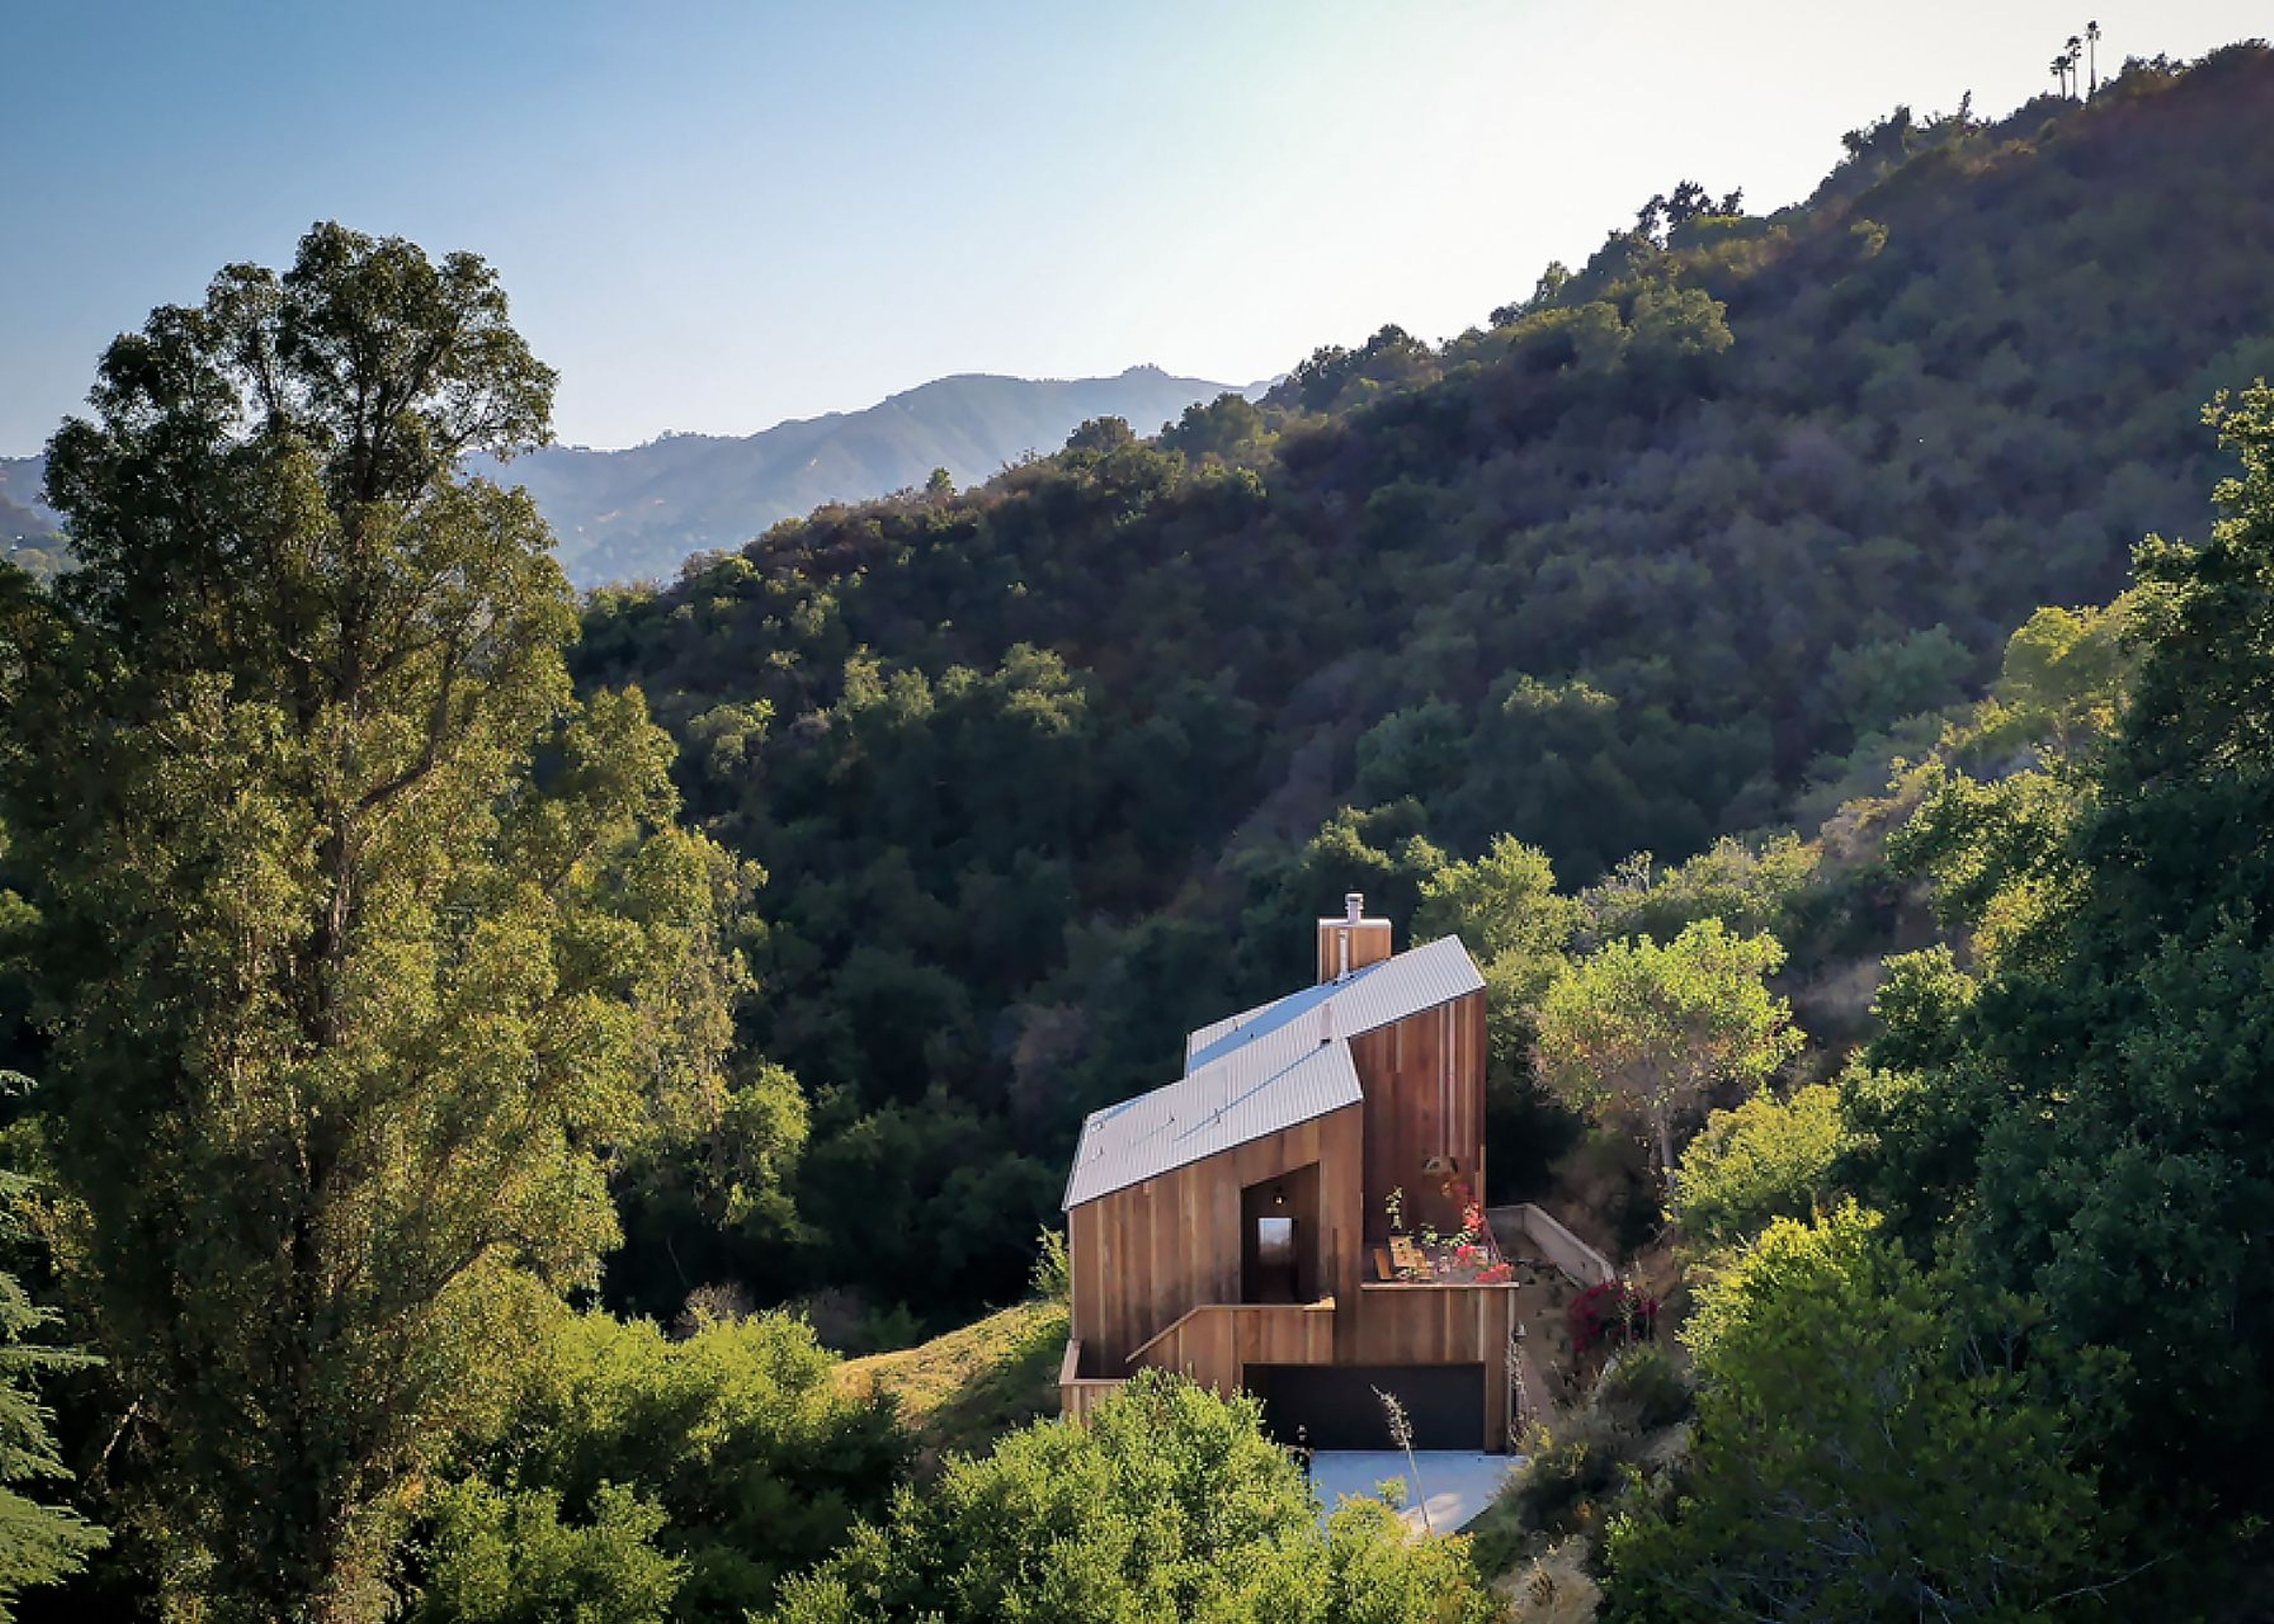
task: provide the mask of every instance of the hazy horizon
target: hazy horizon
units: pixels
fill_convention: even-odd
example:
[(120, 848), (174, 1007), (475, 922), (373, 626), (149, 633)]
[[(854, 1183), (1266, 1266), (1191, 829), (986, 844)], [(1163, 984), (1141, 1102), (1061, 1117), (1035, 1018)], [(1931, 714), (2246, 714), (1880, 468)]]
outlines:
[[(709, 4), (637, 15), (596, 4), (403, 7), (312, 17), (272, 1), (213, 11), (100, 3), (18, 22), (14, 214), (25, 251), (0, 264), (0, 455), (30, 454), (83, 397), (102, 346), (163, 302), (192, 302), (225, 262), (282, 263), (315, 219), (482, 254), (499, 268), (521, 330), (562, 376), (555, 425), (563, 443), (621, 448), (672, 432), (730, 436), (867, 406), (947, 374), (1106, 378), (1138, 364), (1237, 387), (1286, 370), (1321, 343), (1355, 343), (1388, 321), (1441, 340), (1525, 292), (1547, 259), (1582, 259), (1647, 196), (1688, 177), (1766, 211), (1799, 199), (1839, 156), (1839, 136), (1894, 107), (2002, 112), (2052, 86), (2045, 65), (2087, 6), (1919, 4), (1897, 33), (1861, 42), (1838, 12), (1793, 3), (1733, 7), (1708, 25), (1662, 0), (1611, 17), (1530, 4), (1254, 4), (1229, 14), (1180, 0), (1131, 16), (992, 3), (938, 13), (862, 4), (828, 12)], [(2190, 56), (2264, 28), (2257, 7), (2208, 1), (2098, 10), (2104, 76), (2129, 55)]]

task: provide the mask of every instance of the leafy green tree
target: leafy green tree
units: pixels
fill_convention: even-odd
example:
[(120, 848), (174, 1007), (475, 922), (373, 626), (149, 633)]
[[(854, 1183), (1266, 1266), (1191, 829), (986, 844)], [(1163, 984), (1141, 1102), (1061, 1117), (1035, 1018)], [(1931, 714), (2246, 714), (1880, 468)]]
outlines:
[(1906, 716), (1946, 706), (1975, 662), (1973, 652), (1939, 624), (1898, 638), (1882, 640), (1834, 652), (1828, 663), (1827, 688), (1840, 718), (1858, 734), (1884, 731)]
[(1105, 417), (1084, 421), (1071, 432), (1065, 443), (1069, 451), (1105, 454), (1133, 445), (1136, 437), (1126, 420), (1118, 417)]
[(1494, 1062), (1512, 1074), (1528, 1071), (1536, 1011), (1543, 995), (1566, 966), (1565, 950), (1580, 914), (1577, 904), (1556, 892), (1554, 871), (1545, 853), (1503, 835), (1475, 860), (1446, 864), (1422, 880), (1420, 906), (1413, 916), (1413, 939), (1418, 943), (1457, 935), (1477, 960), (1490, 989), (1487, 1019)]
[(1937, 1285), (1878, 1236), (1872, 1217), (1851, 1205), (1810, 1226), (1780, 1218), (1723, 1274), (1704, 1287), (1684, 1336), (1695, 1357), (1698, 1414), (1690, 1459), (1668, 1499), (1631, 1507), (1613, 1523), (1607, 1545), (1608, 1616), (1639, 1621), (1807, 1620), (1813, 1624), (1871, 1624), (1920, 1618), (2015, 1620), (2043, 1616), (2043, 1605), (2078, 1584), (2093, 1557), (2094, 1486), (2070, 1462), (2061, 1417), (2031, 1398), (2025, 1380), (2000, 1360), (1999, 1337), (1967, 1335)]
[(231, 266), (199, 307), (164, 307), (103, 356), (90, 420), (68, 423), (49, 446), (49, 491), (70, 521), (79, 567), (48, 593), (20, 599), (0, 634), (7, 808), (39, 917), (37, 961), (54, 1029), (55, 1157), (79, 1222), (65, 1245), (157, 1480), (142, 1514), (166, 1547), (169, 1584), (212, 1619), (362, 1620), (385, 1610), (392, 1543), (421, 1474), (502, 1399), (543, 1297), (591, 1282), (616, 1228), (606, 1182), (616, 1157), (667, 1124), (718, 1109), (738, 966), (722, 939), (742, 877), (717, 848), (674, 827), (673, 748), (634, 693), (572, 699), (562, 656), (576, 615), (528, 499), (456, 471), (466, 453), (508, 454), (545, 439), (553, 380), (508, 325), (504, 296), (483, 262), (321, 225), (286, 273)]
[(2032, 734), (2047, 738), (2055, 750), (2074, 756), (2087, 744), (2112, 733), (2133, 673), (2134, 660), (2127, 640), (2133, 628), (2134, 596), (2127, 593), (2103, 608), (2041, 608), (2009, 637), (1994, 695), (1999, 707)]
[(1821, 854), (1796, 836), (1781, 835), (1753, 845), (1726, 836), (1684, 862), (1660, 868), (1647, 851), (1632, 854), (1579, 896), (1586, 936), (1600, 941), (1644, 934), (1668, 940), (1690, 924), (1711, 917), (1735, 930), (1774, 932), (1784, 924), (1791, 905), (1817, 876)]
[(886, 1523), (864, 1525), (837, 1556), (787, 1586), (775, 1624), (1099, 1624), (1133, 1619), (1199, 1619), (1236, 1624), (1484, 1624), (1496, 1610), (1468, 1565), (1465, 1540), (1413, 1539), (1387, 1507), (1369, 1501), (1344, 1506), (1321, 1530), (1316, 1507), (1291, 1460), (1260, 1431), (1260, 1409), (1252, 1398), (1221, 1399), (1184, 1380), (1146, 1371), (1081, 1425), (1043, 1421), (1008, 1437), (985, 1459), (953, 1458), (939, 1483), (924, 1493), (902, 1491)]
[[(881, 1514), (910, 1448), (886, 1399), (841, 1395), (834, 1360), (802, 1320), (776, 1314), (700, 1323), (692, 1336), (672, 1341), (651, 1323), (590, 1313), (566, 1319), (516, 1394), (508, 1425), (478, 1454), (478, 1473), (452, 1486), (435, 1507), (421, 1617), (433, 1620), (557, 1617), (571, 1593), (597, 1617), (615, 1618), (610, 1596), (651, 1598), (658, 1619), (732, 1619), (771, 1601), (781, 1575), (818, 1560), (841, 1541), (858, 1516)], [(468, 1611), (475, 1594), (490, 1611)]]
[(1491, 1199), (1506, 1199), (1545, 1179), (1550, 1165), (1583, 1132), (1584, 1121), (1544, 1087), (1534, 1066), (1539, 1006), (1547, 989), (1567, 967), (1566, 951), (1581, 914), (1577, 903), (1556, 892), (1554, 869), (1545, 853), (1503, 834), (1479, 858), (1442, 865), (1421, 883), (1421, 904), (1413, 917), (1413, 940), (1419, 944), (1447, 934), (1459, 936), (1477, 961), (1487, 985), (1487, 1162)]
[(797, 1211), (793, 1191), (810, 1128), (809, 1103), (795, 1078), (781, 1066), (764, 1063), (737, 1069), (723, 1101), (702, 1101), (703, 1109), (627, 1155), (616, 1186), (624, 1245), (608, 1262), (611, 1304), (666, 1317), (678, 1312), (692, 1283), (731, 1278), (752, 1289), (787, 1294), (797, 1286), (796, 1257), (813, 1237)]
[(2072, 894), (2082, 877), (2071, 855), (2071, 834), (2091, 793), (2090, 786), (2059, 771), (2031, 770), (1985, 780), (1939, 763), (1921, 770), (1917, 781), (1924, 797), (1911, 817), (1886, 842), (1890, 862), (1901, 871), (1928, 880), (1935, 914), (1946, 925), (1969, 931), (1976, 953), (1993, 961), (2010, 950), (2026, 951), (2033, 924)]
[[(96, 1363), (86, 1353), (28, 1339), (56, 1321), (56, 1311), (35, 1304), (14, 1275), (0, 1270), (0, 1624), (15, 1618), (13, 1604), (23, 1590), (69, 1578), (108, 1543), (108, 1534), (72, 1510), (34, 1498), (33, 1486), (69, 1477), (50, 1431), (51, 1416), (34, 1387), (42, 1376)], [(29, 1187), (21, 1175), (0, 1175), (0, 1207), (12, 1208)], [(13, 1091), (26, 1079), (0, 1070), (0, 1083)]]
[[(1312, 925), (1320, 914), (1321, 898), (1339, 898), (1353, 890), (1364, 893), (1369, 911), (1394, 921), (1417, 917), (1423, 886), (1445, 867), (1446, 859), (1420, 832), (1427, 818), (1416, 802), (1403, 801), (1364, 810), (1344, 808), (1328, 819), (1306, 842), (1292, 850), (1252, 858), (1245, 867), (1249, 898), (1240, 923), (1250, 959), (1236, 985), (1261, 998), (1308, 981), (1316, 970)], [(1216, 1008), (1223, 1007), (1223, 994), (1216, 993)]]
[(1766, 979), (1782, 964), (1783, 951), (1773, 936), (1732, 935), (1716, 919), (1688, 926), (1663, 947), (1647, 936), (1613, 943), (1578, 962), (1548, 990), (1540, 1012), (1539, 1033), (1544, 1075), (1564, 1097), (1608, 1113), (1638, 1116), (1646, 1126), (1661, 1174), (1671, 1175), (1675, 1163), (1675, 1125), (1719, 1083), (1757, 1086), (1800, 1049), (1804, 1040), (1784, 1000), (1770, 992)]
[(1459, 707), (1434, 699), (1413, 709), (1391, 713), (1373, 726), (1357, 741), (1355, 794), (1362, 804), (1381, 805), (1411, 796), (1426, 800), (1440, 798), (1460, 783), (1466, 760), (1471, 726)]
[(434, 1510), (440, 1533), (420, 1600), (411, 1617), (423, 1624), (546, 1624), (565, 1619), (581, 1624), (666, 1624), (683, 1579), (684, 1564), (665, 1554), (654, 1542), (668, 1521), (663, 1507), (621, 1485), (604, 1485), (596, 1492), (587, 1519), (565, 1518), (560, 1492), (550, 1489), (503, 1490), (475, 1478), (449, 1485), (437, 1494)]
[(2274, 1506), (2262, 1477), (2246, 1468), (2274, 1435), (2262, 1327), (2274, 1324), (2274, 1287), (2254, 1260), (2258, 1214), (2274, 1206), (2274, 1129), (2259, 1106), (2265, 1056), (2274, 1045), (2274, 848), (2263, 833), (2274, 812), (2274, 404), (2265, 384), (2216, 403), (2210, 417), (2241, 467), (2218, 492), (2224, 515), (2199, 548), (2150, 541), (2139, 553), (2140, 665), (2133, 698), (2096, 774), (2092, 794), (2049, 861), (2064, 883), (2037, 906), (1968, 1004), (1952, 1050), (1918, 1085), (1949, 1104), (1940, 1142), (1979, 1147), (1961, 1209), (1962, 1252), (1989, 1285), (2042, 1297), (2049, 1317), (2044, 1348), (2082, 1392), (2099, 1377), (2098, 1353), (2124, 1355), (2120, 1449), (2128, 1477), (2176, 1497), (2218, 1495), (2231, 1507)]
[(1673, 1183), (1675, 1214), (1690, 1241), (1709, 1248), (1739, 1244), (1778, 1217), (1807, 1219), (1835, 1184), (1837, 1171), (1852, 1142), (1839, 1087), (1816, 1083), (1781, 1099), (1765, 1092), (1729, 1110), (1715, 1112), (1683, 1154)]
[(1250, 460), (1267, 448), (1272, 437), (1263, 413), (1242, 395), (1227, 392), (1209, 402), (1188, 405), (1178, 420), (1166, 427), (1160, 438), (1163, 447), (1177, 450), (1195, 460), (1211, 456), (1236, 462)]

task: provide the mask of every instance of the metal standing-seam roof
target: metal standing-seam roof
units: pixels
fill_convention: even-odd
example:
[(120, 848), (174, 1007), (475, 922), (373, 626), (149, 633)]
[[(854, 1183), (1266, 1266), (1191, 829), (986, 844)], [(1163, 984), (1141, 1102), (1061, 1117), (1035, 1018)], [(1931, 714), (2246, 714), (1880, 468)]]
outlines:
[(1066, 1209), (1359, 1101), (1363, 1097), (1347, 1044), (1315, 1041), (1292, 1056), (1254, 1050), (1195, 1071), (1182, 1079), (1092, 1114), (1085, 1123), (1063, 1203)]
[(1194, 1031), (1187, 1039), (1186, 1066), (1188, 1074), (1246, 1046), (1261, 1042), (1284, 1042), (1290, 1034), (1315, 1036), (1326, 1017), (1319, 1012), (1331, 1005), (1331, 1029), (1337, 1037), (1353, 1037), (1483, 989), (1484, 980), (1457, 937), (1447, 936), (1367, 966), (1340, 981), (1321, 983)]
[(1457, 937), (1449, 937), (1367, 966), (1343, 981), (1312, 987), (1195, 1031), (1188, 1036), (1186, 1074), (1182, 1079), (1092, 1114), (1085, 1123), (1064, 1199), (1066, 1209), (1361, 1101), (1362, 1094), (1346, 1040), (1482, 989), (1484, 981)]

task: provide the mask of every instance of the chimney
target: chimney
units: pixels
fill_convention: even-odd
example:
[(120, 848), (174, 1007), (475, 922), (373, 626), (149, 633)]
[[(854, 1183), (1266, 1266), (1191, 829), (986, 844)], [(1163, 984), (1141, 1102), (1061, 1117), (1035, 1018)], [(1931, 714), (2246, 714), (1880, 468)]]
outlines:
[(1318, 921), (1318, 979), (1321, 983), (1340, 981), (1392, 955), (1391, 925), (1386, 919), (1365, 917), (1363, 893), (1352, 892), (1345, 895), (1344, 915)]
[(1336, 1038), (1333, 1003), (1329, 1000), (1321, 1004), (1320, 1046), (1324, 1047), (1332, 1043)]

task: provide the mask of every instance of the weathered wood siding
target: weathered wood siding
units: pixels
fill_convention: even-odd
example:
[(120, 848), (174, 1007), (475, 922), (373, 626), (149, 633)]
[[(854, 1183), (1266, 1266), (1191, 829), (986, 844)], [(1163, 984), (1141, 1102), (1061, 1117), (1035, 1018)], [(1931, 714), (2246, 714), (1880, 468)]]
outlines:
[(1518, 1292), (1514, 1285), (1367, 1284), (1360, 1288), (1351, 1355), (1341, 1362), (1367, 1365), (1483, 1364), (1488, 1448), (1503, 1448), (1508, 1429), (1507, 1350), (1517, 1323)]
[(1135, 1352), (1129, 1362), (1131, 1369), (1155, 1368), (1185, 1373), (1201, 1384), (1228, 1394), (1239, 1388), (1247, 1365), (1321, 1365), (1335, 1363), (1336, 1305), (1223, 1304), (1196, 1308)]
[[(1384, 1196), (1402, 1187), (1408, 1226), (1450, 1231), (1460, 1224), (1457, 1201), (1445, 1187), (1458, 1181), (1480, 1198), (1484, 1188), (1485, 995), (1480, 990), (1350, 1041), (1363, 1101), (1075, 1207), (1069, 1214), (1073, 1339), (1059, 1387), (1065, 1414), (1083, 1415), (1138, 1367), (1172, 1369), (1224, 1392), (1239, 1388), (1250, 1365), (1472, 1365), (1481, 1367), (1489, 1448), (1503, 1448), (1509, 1425), (1508, 1350), (1518, 1312), (1513, 1286), (1372, 1284), (1366, 1251), (1389, 1233)], [(1334, 1304), (1243, 1304), (1244, 1189), (1316, 1166), (1316, 1215), (1298, 1244), (1317, 1252), (1314, 1289)], [(1387, 925), (1377, 938), (1369, 921), (1352, 935), (1354, 963), (1388, 954)], [(1321, 921), (1321, 974), (1329, 978), (1340, 963), (1339, 921)], [(1289, 1204), (1310, 1216), (1309, 1177), (1289, 1181)], [(1450, 1159), (1451, 1172), (1425, 1172), (1433, 1156)]]
[[(1337, 979), (1346, 970), (1353, 972), (1393, 956), (1393, 935), (1390, 921), (1382, 919), (1362, 919), (1354, 924), (1339, 918), (1320, 920), (1318, 929), (1318, 981), (1321, 983)], [(1348, 937), (1347, 953), (1342, 944)]]
[(1241, 1191), (1246, 1186), (1316, 1162), (1320, 1169), (1317, 1233), (1298, 1243), (1319, 1246), (1319, 1289), (1343, 1301), (1352, 1300), (1361, 1275), (1361, 1144), (1363, 1105), (1353, 1105), (1077, 1207), (1068, 1217), (1073, 1287), (1073, 1335), (1084, 1345), (1085, 1374), (1101, 1377), (1118, 1375), (1131, 1353), (1198, 1305), (1239, 1303), (1242, 1293)]
[(1431, 1156), (1449, 1155), (1457, 1162), (1457, 1177), (1480, 1199), (1484, 1190), (1485, 993), (1480, 990), (1351, 1040), (1353, 1062), (1365, 1094), (1365, 1235), (1371, 1243), (1387, 1240), (1389, 1225), (1384, 1199), (1394, 1189), (1404, 1191), (1404, 1221), (1412, 1230), (1427, 1226), (1449, 1232), (1460, 1227), (1457, 1206), (1442, 1189), (1451, 1178), (1423, 1172)]

